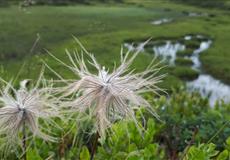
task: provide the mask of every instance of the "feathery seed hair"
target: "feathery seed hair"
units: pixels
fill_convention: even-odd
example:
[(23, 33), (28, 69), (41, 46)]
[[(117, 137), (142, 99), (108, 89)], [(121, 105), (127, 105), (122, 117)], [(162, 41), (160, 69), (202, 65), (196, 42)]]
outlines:
[[(152, 92), (157, 94), (161, 90), (156, 84), (160, 82), (164, 75), (156, 76), (160, 69), (156, 66), (159, 64), (154, 64), (154, 59), (148, 66), (144, 72), (134, 73), (134, 70), (130, 70), (130, 67), (134, 60), (136, 58), (140, 51), (147, 42), (142, 44), (143, 45), (132, 54), (130, 50), (124, 54), (122, 48), (120, 53), (121, 59), (120, 66), (114, 68), (112, 72), (109, 72), (109, 70), (99, 64), (93, 55), (87, 52), (87, 51), (77, 39), (76, 40), (81, 46), (84, 52), (82, 54), (77, 53), (71, 54), (67, 51), (68, 56), (72, 65), (68, 65), (63, 62), (50, 53), (50, 55), (55, 59), (73, 71), (73, 73), (80, 77), (80, 80), (65, 80), (62, 78), (68, 85), (60, 90), (66, 96), (78, 93), (76, 99), (75, 99), (67, 104), (72, 108), (69, 110), (73, 110), (83, 112), (88, 109), (92, 109), (93, 114), (96, 118), (96, 126), (101, 136), (105, 136), (105, 130), (115, 121), (126, 117), (130, 117), (137, 123), (135, 116), (135, 110), (141, 107), (145, 107), (149, 111), (156, 117), (159, 118), (151, 106), (148, 101), (143, 98), (142, 94), (148, 92)], [(90, 59), (89, 63), (97, 70), (98, 74), (91, 73), (88, 69), (83, 56), (84, 53), (89, 56)], [(57, 77), (61, 77), (59, 73)]]
[(57, 139), (52, 136), (48, 134), (48, 129), (42, 126), (39, 122), (41, 118), (47, 125), (54, 124), (53, 120), (51, 120), (51, 117), (59, 116), (58, 113), (55, 102), (57, 102), (57, 99), (53, 97), (50, 93), (50, 88), (47, 86), (39, 89), (40, 82), (42, 81), (42, 76), (40, 76), (36, 84), (33, 88), (29, 90), (26, 86), (29, 80), (25, 80), (20, 83), (20, 89), (16, 89), (12, 86), (11, 82), (6, 82), (2, 80), (5, 84), (5, 85), (0, 91), (0, 135), (5, 141), (4, 147), (10, 147), (18, 146), (14, 144), (22, 145), (19, 138), (22, 132), (23, 124), (25, 124), (27, 128), (31, 131), (32, 137), (37, 136), (47, 141), (54, 141)]

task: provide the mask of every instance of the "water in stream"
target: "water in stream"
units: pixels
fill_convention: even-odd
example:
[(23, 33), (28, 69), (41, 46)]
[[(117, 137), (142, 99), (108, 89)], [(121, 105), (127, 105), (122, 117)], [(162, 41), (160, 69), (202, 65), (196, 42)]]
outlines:
[(176, 58), (176, 54), (178, 51), (182, 51), (185, 50), (185, 45), (183, 45), (179, 43), (175, 43), (175, 44), (170, 41), (167, 41), (166, 44), (161, 46), (157, 46), (153, 47), (153, 50), (156, 56), (160, 56), (164, 59), (162, 60), (168, 60), (168, 61), (170, 65), (174, 65), (175, 63)]
[(161, 25), (167, 23), (169, 23), (173, 21), (173, 19), (166, 18), (162, 18), (162, 19), (155, 20), (151, 22), (151, 24), (156, 25)]
[[(186, 35), (183, 40), (187, 41), (191, 40), (195, 37), (200, 40), (199, 48), (198, 48), (194, 50), (193, 51), (191, 55), (185, 56), (182, 58), (189, 59), (194, 63), (191, 67), (191, 68), (200, 72), (200, 74), (196, 80), (186, 82), (186, 85), (188, 89), (188, 91), (192, 92), (197, 91), (201, 94), (202, 97), (208, 97), (211, 106), (214, 106), (216, 102), (220, 101), (221, 100), (225, 102), (226, 103), (230, 103), (230, 86), (225, 84), (209, 75), (202, 72), (202, 64), (199, 57), (202, 53), (208, 49), (209, 49), (212, 44), (212, 40), (201, 40), (205, 37), (201, 35), (192, 36), (190, 35)], [(173, 42), (169, 40), (165, 40), (166, 43), (161, 45), (152, 46), (152, 50), (156, 56), (161, 56), (164, 60), (168, 61), (169, 65), (176, 65), (175, 61), (177, 57), (177, 53), (180, 51), (184, 51), (187, 47), (185, 45), (179, 42)], [(126, 43), (123, 45), (129, 49), (129, 50), (133, 50), (140, 49), (141, 43), (135, 47), (131, 44), (130, 43)]]
[(189, 82), (187, 82), (187, 88), (191, 91), (199, 91), (202, 97), (209, 97), (209, 101), (211, 106), (214, 106), (217, 101), (222, 100), (226, 103), (230, 103), (230, 87), (227, 85), (209, 75), (205, 74), (200, 74), (198, 78), (196, 80)]

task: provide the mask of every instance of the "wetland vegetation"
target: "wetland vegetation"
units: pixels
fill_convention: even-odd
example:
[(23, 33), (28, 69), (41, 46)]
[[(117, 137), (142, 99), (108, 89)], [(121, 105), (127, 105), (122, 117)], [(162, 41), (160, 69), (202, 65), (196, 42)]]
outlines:
[[(158, 86), (168, 92), (159, 95), (145, 94), (144, 96), (160, 116), (161, 122), (155, 118), (143, 109), (142, 113), (138, 111), (134, 114), (138, 121), (143, 127), (141, 131), (136, 127), (134, 122), (127, 120), (116, 122), (112, 125), (113, 134), (109, 134), (105, 139), (99, 139), (94, 159), (103, 160), (119, 160), (123, 159), (134, 160), (175, 160), (179, 159), (188, 160), (202, 160), (206, 159), (223, 160), (228, 160), (230, 156), (230, 47), (230, 0), (222, 0), (202, 1), (196, 0), (150, 0), (78, 1), (70, 1), (64, 4), (60, 1), (49, 1), (49, 4), (39, 0), (32, 5), (20, 7), (21, 1), (8, 1), (0, 0), (0, 77), (8, 81), (14, 79), (14, 85), (18, 88), (20, 80), (29, 79), (36, 80), (45, 62), (66, 79), (79, 79), (48, 54), (47, 50), (65, 63), (70, 63), (65, 51), (67, 49), (71, 52), (80, 47), (72, 36), (77, 37), (88, 51), (94, 54), (100, 64), (112, 70), (115, 62), (119, 63), (120, 55), (120, 48), (123, 47), (125, 51), (130, 50), (135, 51), (145, 41), (150, 40), (142, 49), (131, 67), (137, 72), (142, 70), (156, 57), (155, 63), (161, 62), (158, 67), (163, 67), (158, 74), (168, 74)], [(93, 145), (96, 133), (90, 131), (95, 120), (87, 115), (81, 123), (76, 124), (76, 120), (69, 119), (66, 123), (56, 120), (63, 130), (52, 129), (60, 138), (59, 143), (44, 142), (36, 137), (27, 152), (27, 160), (58, 159), (70, 160), (75, 159), (88, 160), (94, 150)], [(59, 79), (51, 70), (46, 68), (44, 76), (48, 79)], [(17, 159), (19, 154), (12, 151), (6, 159)], [(95, 73), (95, 69), (89, 65), (89, 69)], [(0, 154), (4, 155), (4, 149), (0, 148)], [(142, 114), (146, 118), (143, 121)], [(76, 128), (72, 129), (73, 124)]]

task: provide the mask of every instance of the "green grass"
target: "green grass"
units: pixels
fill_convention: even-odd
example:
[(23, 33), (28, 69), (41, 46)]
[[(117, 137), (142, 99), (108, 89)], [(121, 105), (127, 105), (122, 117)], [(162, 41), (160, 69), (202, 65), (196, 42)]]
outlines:
[[(20, 11), (16, 5), (9, 8), (0, 8), (0, 77), (9, 80), (16, 77), (19, 74), (18, 80), (28, 78), (37, 78), (42, 66), (42, 59), (48, 63), (53, 69), (66, 78), (76, 78), (68, 69), (50, 57), (44, 49), (48, 50), (63, 61), (70, 64), (64, 50), (67, 48), (71, 51), (77, 47), (79, 47), (72, 37), (73, 35), (79, 38), (88, 51), (92, 52), (101, 64), (108, 66), (111, 70), (115, 60), (119, 63), (119, 54), (121, 45), (128, 40), (146, 40), (151, 37), (156, 40), (167, 39), (174, 39), (189, 34), (202, 34), (211, 37), (213, 41), (211, 48), (205, 52), (201, 54), (202, 64), (204, 71), (230, 84), (230, 47), (229, 43), (230, 39), (230, 15), (228, 12), (214, 9), (210, 10), (181, 4), (177, 4), (162, 0), (148, 0), (144, 1), (136, 0), (127, 0), (128, 4), (111, 6), (98, 4), (94, 6), (85, 6), (81, 5), (64, 7), (40, 6), (28, 8), (27, 12)], [(147, 139), (146, 143), (151, 145), (145, 145), (137, 132), (123, 132), (121, 125), (126, 131), (134, 128), (117, 124), (117, 130), (120, 134), (114, 140), (120, 143), (110, 143), (111, 139), (107, 139), (104, 145), (99, 146), (96, 157), (105, 154), (104, 158), (97, 159), (107, 159), (111, 158), (111, 152), (115, 159), (119, 159), (117, 155), (122, 155), (127, 149), (127, 153), (134, 154), (133, 150), (137, 151), (143, 156), (139, 149), (150, 147), (150, 154), (155, 154), (154, 150), (151, 146), (155, 143), (159, 144), (160, 148), (164, 148), (167, 159), (172, 156), (175, 160), (175, 155), (183, 155), (182, 151), (187, 148), (189, 143), (194, 141), (194, 145), (207, 142), (211, 137), (217, 133), (219, 129), (229, 117), (229, 113), (230, 109), (229, 105), (220, 104), (213, 108), (208, 105), (208, 99), (203, 99), (195, 93), (189, 94), (183, 90), (176, 90), (171, 88), (181, 88), (185, 80), (190, 80), (195, 79), (199, 73), (191, 69), (190, 66), (185, 66), (190, 62), (179, 58), (175, 61), (183, 66), (163, 68), (161, 73), (169, 73), (159, 87), (166, 88), (168, 93), (174, 92), (170, 99), (163, 96), (158, 99), (153, 99), (151, 94), (146, 96), (162, 119), (166, 123), (162, 123), (156, 120), (156, 125), (153, 129), (158, 136), (154, 138), (154, 142)], [(46, 143), (36, 140), (38, 149), (35, 149), (33, 144), (28, 151), (29, 159), (36, 159), (35, 157), (42, 159), (46, 158), (53, 154), (55, 159), (68, 157), (64, 159), (76, 159), (81, 151), (81, 144), (88, 145), (88, 140), (81, 138), (75, 147), (70, 147), (76, 132), (80, 130), (81, 126), (77, 125), (77, 129), (72, 132), (67, 136), (63, 136), (62, 131), (57, 133), (63, 142), (52, 144)], [(143, 69), (154, 57), (154, 55), (146, 52), (140, 54), (132, 67), (138, 71)], [(207, 17), (188, 18), (183, 15), (182, 11), (203, 12), (207, 12), (216, 15), (214, 18)], [(225, 145), (224, 141), (229, 135), (229, 126), (214, 139), (213, 143), (217, 144), (222, 150)], [(149, 23), (153, 20), (162, 17), (171, 17), (175, 19), (172, 23), (159, 26), (154, 26)], [(33, 53), (29, 53), (38, 32), (41, 38)], [(66, 134), (72, 126), (72, 123), (63, 123), (62, 127), (64, 127)], [(52, 72), (47, 70), (45, 73), (47, 78), (57, 78)], [(83, 129), (92, 127), (86, 123), (82, 123)], [(70, 118), (68, 122), (77, 123), (74, 119)], [(137, 112), (137, 116), (140, 118), (140, 125), (143, 120)], [(63, 147), (65, 155), (61, 155)], [(151, 140), (154, 134), (150, 134)], [(145, 154), (149, 154), (147, 148)], [(135, 139), (130, 140), (130, 136)], [(143, 134), (149, 134), (148, 131)]]
[[(24, 12), (20, 10), (15, 6), (8, 8), (4, 8), (0, 10), (0, 15), (4, 15), (4, 18), (0, 20), (4, 25), (0, 25), (1, 44), (0, 42), (1, 61), (4, 68), (0, 74), (9, 79), (19, 71), (23, 62), (26, 61), (26, 65), (20, 75), (20, 78), (26, 77), (31, 78), (35, 78), (38, 73), (41, 66), (40, 58), (47, 59), (52, 67), (64, 74), (68, 78), (72, 77), (70, 73), (66, 71), (66, 69), (51, 58), (43, 49), (49, 50), (58, 57), (65, 60), (66, 59), (65, 48), (73, 48), (77, 46), (73, 39), (72, 35), (73, 35), (79, 38), (88, 50), (94, 52), (101, 63), (110, 67), (112, 67), (114, 60), (118, 60), (119, 51), (122, 43), (127, 39), (136, 35), (136, 37), (142, 37), (143, 35), (141, 31), (143, 27), (147, 27), (151, 28), (153, 27), (149, 24), (151, 20), (156, 19), (164, 15), (169, 16), (169, 13), (162, 11), (151, 11), (147, 9), (124, 5), (113, 7), (112, 6), (100, 6), (90, 6), (56, 7), (47, 6), (41, 7), (33, 7)], [(36, 38), (37, 32), (42, 37), (34, 51), (33, 56), (29, 55), (29, 51)], [(142, 59), (146, 59), (146, 55), (141, 55), (136, 64), (138, 69), (143, 69)], [(50, 72), (46, 72), (48, 76), (53, 77), (55, 76)], [(149, 63), (153, 56), (147, 55)], [(151, 37), (151, 34), (147, 33), (144, 37)], [(175, 12), (174, 16), (180, 15), (180, 13)], [(21, 19), (17, 19), (16, 15)]]
[[(210, 36), (214, 40), (213, 44), (209, 50), (201, 56), (202, 61), (205, 72), (209, 73), (225, 82), (230, 84), (230, 56), (229, 52), (230, 48), (229, 44), (230, 36), (230, 16), (227, 12), (219, 10), (212, 10), (172, 3), (164, 0), (160, 1), (144, 1), (140, 3), (140, 1), (129, 0), (129, 4), (121, 5), (122, 4), (111, 6), (105, 5), (85, 6), (81, 5), (73, 6), (54, 7), (50, 6), (40, 6), (28, 8), (26, 12), (20, 11), (16, 5), (9, 8), (1, 8), (0, 13), (0, 60), (1, 64), (0, 71), (1, 77), (8, 79), (15, 77), (23, 63), (27, 62), (18, 79), (29, 78), (36, 78), (42, 65), (41, 58), (48, 62), (50, 66), (56, 70), (66, 78), (75, 78), (72, 74), (54, 60), (44, 51), (44, 48), (50, 51), (56, 56), (66, 62), (68, 62), (65, 52), (65, 48), (73, 49), (78, 45), (73, 41), (72, 35), (78, 37), (83, 44), (89, 51), (94, 53), (99, 62), (111, 68), (114, 61), (119, 61), (119, 53), (121, 45), (127, 40), (132, 39), (140, 39), (168, 37), (180, 37), (189, 34), (201, 34)], [(136, 70), (142, 70), (153, 57), (151, 54), (141, 54), (134, 63)], [(206, 12), (217, 15), (213, 18), (207, 17), (187, 18), (182, 12), (185, 10), (189, 11)], [(161, 26), (156, 26), (149, 24), (152, 20), (161, 18), (166, 17), (174, 18), (176, 20), (169, 24)], [(40, 33), (41, 39), (36, 47), (34, 53), (30, 55), (29, 51), (36, 38), (36, 33)], [(170, 72), (171, 68), (167, 68), (163, 72), (169, 72), (169, 77), (175, 80), (179, 78)], [(48, 78), (55, 77), (51, 72), (47, 71), (46, 74)], [(166, 84), (167, 87), (175, 84), (173, 84)]]
[(190, 40), (188, 41), (184, 41), (184, 45), (185, 43), (186, 48), (196, 50), (194, 49), (198, 49), (200, 46), (200, 42), (195, 40)]
[(194, 70), (189, 67), (184, 66), (181, 66), (177, 67), (172, 68), (172, 71), (171, 69), (172, 74), (176, 76), (177, 77), (178, 77), (183, 80), (192, 80), (196, 79), (199, 75), (199, 72)]
[(181, 58), (180, 57), (175, 60), (176, 65), (189, 66), (193, 65), (193, 63), (191, 59)]
[[(76, 7), (36, 7), (30, 8), (26, 11), (19, 10), (18, 7), (3, 8), (0, 10), (1, 20), (1, 28), (0, 26), (1, 34), (1, 57), (4, 61), (4, 55), (7, 59), (12, 58), (10, 59), (18, 58), (26, 54), (32, 45), (37, 33), (41, 34), (42, 39), (39, 47), (48, 49), (55, 45), (57, 46), (67, 40), (72, 38), (71, 35), (75, 35), (79, 37), (83, 35), (97, 34), (101, 34), (110, 32), (122, 29), (127, 29), (133, 26), (140, 27), (142, 21), (146, 21), (146, 15), (150, 13), (144, 9), (135, 10), (137, 9), (133, 7), (104, 7), (102, 6), (96, 7), (78, 6)], [(157, 16), (154, 11), (148, 16)], [(141, 22), (133, 21), (140, 18)]]
[(179, 51), (177, 54), (177, 56), (183, 56), (181, 57), (187, 56), (191, 56), (193, 53), (194, 49), (188, 48), (185, 49), (187, 50)]

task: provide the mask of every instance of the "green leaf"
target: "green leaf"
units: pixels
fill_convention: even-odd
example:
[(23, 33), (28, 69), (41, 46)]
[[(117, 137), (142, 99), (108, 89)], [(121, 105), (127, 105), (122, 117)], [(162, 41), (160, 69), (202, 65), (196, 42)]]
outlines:
[(128, 147), (128, 152), (130, 152), (138, 150), (137, 146), (136, 145), (132, 143), (132, 145), (131, 143)]
[(84, 146), (84, 148), (83, 146), (80, 154), (80, 160), (90, 160), (90, 154), (87, 148), (87, 147)]
[(36, 152), (37, 151), (33, 149), (29, 149), (27, 152), (27, 159), (30, 160), (42, 160), (44, 159), (40, 157), (40, 155)]
[(125, 152), (119, 152), (112, 157), (116, 157), (116, 159), (125, 159), (127, 157), (127, 153)]
[(228, 137), (226, 141), (227, 146), (230, 146), (230, 137)]
[(229, 154), (230, 153), (226, 150), (225, 150), (221, 152), (217, 158), (217, 160), (228, 160)]
[(138, 150), (136, 151), (130, 152), (127, 157), (128, 160), (140, 160), (140, 156), (141, 156), (139, 151)]

